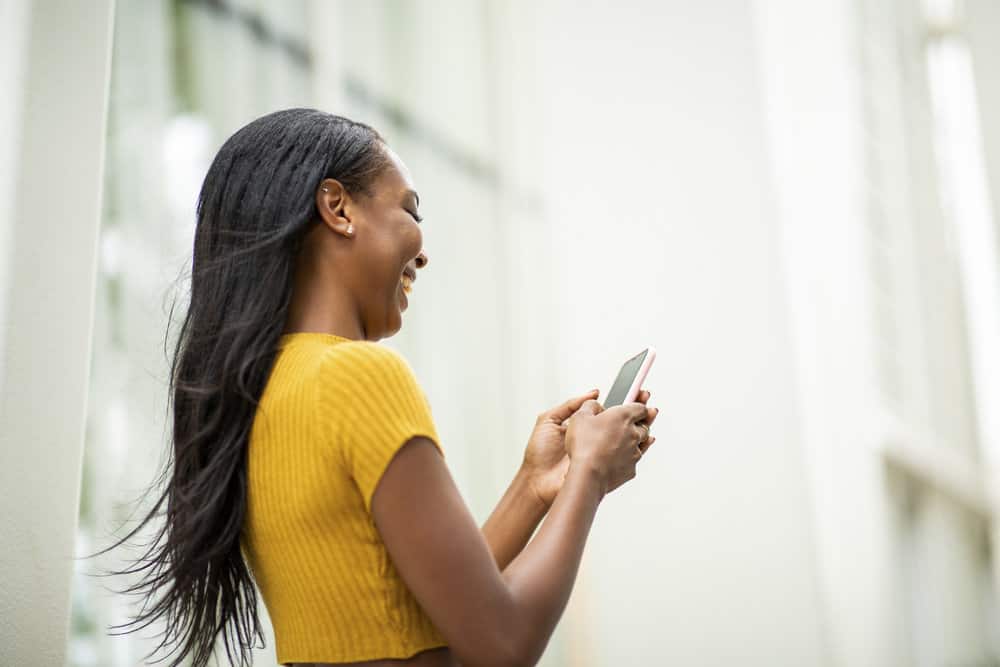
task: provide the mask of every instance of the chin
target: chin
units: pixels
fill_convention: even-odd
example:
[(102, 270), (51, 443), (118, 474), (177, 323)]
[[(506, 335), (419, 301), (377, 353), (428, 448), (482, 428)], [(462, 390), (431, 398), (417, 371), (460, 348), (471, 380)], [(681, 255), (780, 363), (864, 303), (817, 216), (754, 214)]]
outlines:
[(383, 330), (381, 338), (388, 338), (398, 333), (402, 327), (402, 314), (398, 309), (395, 313), (391, 313)]

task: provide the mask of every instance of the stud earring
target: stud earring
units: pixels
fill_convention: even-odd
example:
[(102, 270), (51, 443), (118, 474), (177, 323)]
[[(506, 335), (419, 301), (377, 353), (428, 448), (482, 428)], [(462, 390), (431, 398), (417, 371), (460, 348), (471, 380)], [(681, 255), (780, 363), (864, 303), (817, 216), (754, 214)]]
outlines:
[(349, 236), (352, 235), (354, 230), (353, 226), (354, 225), (349, 223), (348, 227), (347, 227), (346, 231)]
[(324, 192), (329, 192), (329, 189), (327, 187), (323, 187), (322, 190)]

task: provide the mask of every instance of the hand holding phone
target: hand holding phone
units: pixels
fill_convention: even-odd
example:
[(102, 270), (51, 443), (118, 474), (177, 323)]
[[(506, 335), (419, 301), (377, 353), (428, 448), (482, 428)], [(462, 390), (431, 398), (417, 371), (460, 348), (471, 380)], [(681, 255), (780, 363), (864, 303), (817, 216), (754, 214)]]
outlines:
[(603, 407), (607, 408), (621, 404), (635, 401), (656, 355), (655, 349), (650, 346), (624, 363), (606, 397)]
[[(634, 477), (636, 464), (656, 439), (648, 432), (659, 411), (637, 403), (641, 388), (655, 357), (655, 349), (649, 347), (624, 363), (606, 397), (603, 409), (590, 401), (585, 402), (569, 422), (566, 434), (566, 449), (570, 460), (580, 457), (596, 462), (596, 470), (604, 474), (606, 483), (605, 492), (610, 492)], [(626, 403), (634, 404), (622, 407)]]

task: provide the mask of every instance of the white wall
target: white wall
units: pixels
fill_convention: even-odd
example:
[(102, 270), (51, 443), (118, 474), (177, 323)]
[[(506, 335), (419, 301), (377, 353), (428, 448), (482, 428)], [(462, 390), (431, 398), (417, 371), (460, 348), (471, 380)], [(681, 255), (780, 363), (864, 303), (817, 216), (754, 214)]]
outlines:
[(761, 2), (755, 3), (759, 67), (765, 86), (767, 132), (771, 153), (772, 187), (778, 202), (776, 220), (782, 230), (788, 299), (791, 309), (797, 375), (818, 563), (816, 584), (822, 592), (819, 612), (826, 624), (826, 664), (848, 666), (906, 664), (896, 617), (894, 578), (888, 570), (891, 531), (882, 480), (883, 469), (869, 425), (878, 401), (874, 393), (876, 366), (871, 344), (864, 238), (865, 211), (862, 99), (859, 77), (860, 52), (856, 10), (842, 2)]
[(557, 330), (551, 351), (559, 361), (558, 386), (564, 392), (597, 382), (605, 391), (620, 362), (649, 343), (660, 351), (647, 385), (662, 412), (656, 426), (658, 441), (641, 464), (638, 478), (602, 505), (587, 551), (584, 574), (573, 602), (587, 627), (576, 627), (573, 638), (588, 645), (573, 652), (575, 664), (822, 665), (825, 657), (811, 529), (811, 514), (783, 284), (780, 239), (769, 176), (751, 12), (743, 2), (692, 3), (679, 1), (614, 4), (547, 2), (540, 31), (547, 36), (540, 58), (544, 114), (539, 153), (544, 157), (543, 191), (550, 221)]

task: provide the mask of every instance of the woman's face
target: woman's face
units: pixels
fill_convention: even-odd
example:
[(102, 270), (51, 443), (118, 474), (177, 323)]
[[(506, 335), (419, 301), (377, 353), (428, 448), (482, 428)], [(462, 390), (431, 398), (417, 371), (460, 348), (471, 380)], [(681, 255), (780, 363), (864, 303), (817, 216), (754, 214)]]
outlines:
[[(371, 186), (371, 196), (360, 195), (356, 196), (343, 195), (338, 228), (342, 241), (341, 268), (349, 275), (341, 275), (350, 288), (365, 338), (375, 340), (393, 335), (402, 327), (402, 313), (408, 306), (407, 294), (420, 269), (427, 265), (418, 213), (419, 199), (407, 168), (392, 150), (383, 146), (389, 161)], [(335, 190), (340, 186), (336, 181), (326, 180), (320, 186)]]

